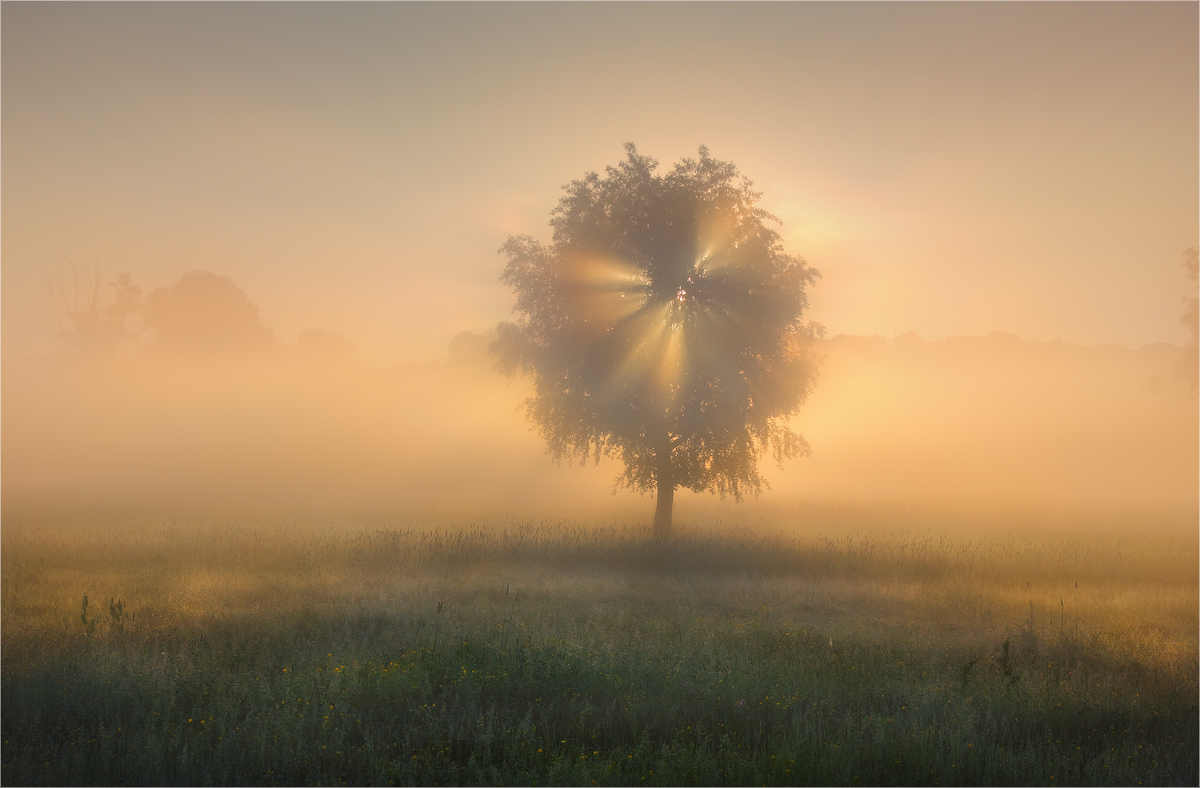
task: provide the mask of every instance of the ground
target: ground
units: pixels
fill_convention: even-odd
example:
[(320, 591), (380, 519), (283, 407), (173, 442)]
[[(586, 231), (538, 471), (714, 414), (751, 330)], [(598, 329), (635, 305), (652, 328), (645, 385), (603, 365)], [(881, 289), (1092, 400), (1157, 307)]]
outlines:
[(1197, 551), (1193, 517), (1140, 519), (1137, 540), (1122, 523), (1045, 515), (1009, 522), (1001, 515), (936, 519), (910, 510), (826, 508), (747, 527), (695, 520), (670, 544), (655, 544), (638, 525), (497, 517), (464, 525), (368, 523), (294, 527), (225, 521), (40, 520), (4, 514), (1, 780), (6, 784), (1060, 784), (1196, 784), (1198, 775)]

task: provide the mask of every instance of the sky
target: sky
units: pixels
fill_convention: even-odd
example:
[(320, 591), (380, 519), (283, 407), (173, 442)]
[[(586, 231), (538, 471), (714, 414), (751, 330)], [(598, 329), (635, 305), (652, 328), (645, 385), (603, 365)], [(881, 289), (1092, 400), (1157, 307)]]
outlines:
[(513, 298), (500, 282), (500, 246), (511, 233), (549, 239), (548, 218), (566, 182), (618, 161), (630, 141), (668, 167), (703, 144), (755, 181), (763, 207), (780, 217), (785, 245), (823, 273), (810, 298), (812, 316), (834, 334), (919, 334), (927, 339), (1005, 330), (1028, 339), (1094, 344), (1184, 343), (1182, 251), (1200, 238), (1198, 8), (1195, 3), (1078, 4), (2, 4), (0, 312), (5, 357), (53, 353), (57, 329), (47, 282), (73, 264), (131, 276), (147, 292), (200, 268), (234, 279), (285, 343), (313, 326), (342, 334), (374, 363), (436, 360), (459, 330), (483, 331), (508, 318)]

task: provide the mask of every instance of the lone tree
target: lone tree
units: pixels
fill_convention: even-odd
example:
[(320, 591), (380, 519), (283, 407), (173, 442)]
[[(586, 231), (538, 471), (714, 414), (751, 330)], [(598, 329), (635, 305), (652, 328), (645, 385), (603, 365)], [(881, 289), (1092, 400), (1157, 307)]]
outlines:
[(777, 219), (755, 205), (760, 197), (733, 164), (716, 160), (701, 146), (698, 159), (685, 158), (665, 175), (655, 174), (658, 162), (627, 143), (625, 161), (570, 183), (552, 216), (553, 241), (548, 247), (528, 236), (511, 236), (500, 250), (509, 259), (500, 279), (516, 291), (516, 322), (501, 322), (490, 350), (502, 372), (530, 374), (535, 388), (524, 409), (556, 460), (619, 457), (625, 467), (616, 484), (644, 493), (657, 490), (654, 535), (669, 535), (676, 487), (735, 496), (761, 491), (758, 457), (769, 450), (777, 461), (811, 452), (807, 442), (787, 426), (813, 387), (816, 363), (811, 340), (823, 333), (821, 325), (801, 322), (807, 305), (806, 288), (820, 275), (799, 257), (784, 252), (778, 233), (766, 224)]

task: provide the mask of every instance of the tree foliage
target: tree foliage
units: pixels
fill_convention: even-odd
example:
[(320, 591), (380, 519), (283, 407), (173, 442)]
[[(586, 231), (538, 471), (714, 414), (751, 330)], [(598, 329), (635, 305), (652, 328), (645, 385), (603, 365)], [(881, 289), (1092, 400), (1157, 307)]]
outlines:
[(526, 403), (527, 413), (556, 460), (616, 457), (625, 465), (617, 484), (642, 492), (659, 490), (659, 506), (675, 487), (740, 496), (762, 490), (758, 459), (767, 451), (778, 461), (809, 453), (808, 444), (787, 425), (813, 387), (816, 365), (811, 343), (822, 327), (801, 321), (808, 304), (806, 290), (819, 274), (799, 257), (785, 253), (772, 216), (756, 205), (760, 196), (732, 163), (717, 161), (702, 147), (697, 158), (682, 159), (665, 175), (657, 174), (657, 162), (628, 144), (623, 162), (569, 183), (552, 217), (553, 241), (547, 246), (528, 236), (511, 236), (500, 251), (509, 258), (501, 280), (515, 291), (517, 321), (501, 323), (491, 349), (503, 371), (531, 375), (535, 393)]
[(146, 325), (157, 332), (155, 350), (160, 353), (180, 355), (218, 355), (262, 353), (277, 350), (279, 345), (277, 338), (263, 322), (258, 309), (234, 280), (209, 271), (195, 270), (184, 273), (176, 283), (154, 290), (145, 298)]
[(136, 341), (137, 336), (132, 324), (141, 311), (142, 292), (134, 283), (130, 274), (124, 273), (114, 280), (106, 282), (103, 272), (98, 265), (91, 268), (70, 265), (69, 276), (62, 271), (49, 278), (49, 292), (59, 327), (59, 337), (69, 352), (87, 357), (112, 355), (118, 352), (124, 343)]

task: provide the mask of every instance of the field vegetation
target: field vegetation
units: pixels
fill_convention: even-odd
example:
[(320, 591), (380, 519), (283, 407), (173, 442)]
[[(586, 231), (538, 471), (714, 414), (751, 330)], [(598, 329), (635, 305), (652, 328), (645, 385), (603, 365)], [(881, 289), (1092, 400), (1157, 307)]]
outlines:
[(42, 519), (5, 512), (2, 561), (2, 740), (0, 778), (4, 784), (991, 784), (1188, 784), (1198, 779), (1198, 574), (1195, 515), (1062, 516), (1045, 513), (939, 513), (900, 508), (810, 505), (750, 523), (681, 512), (679, 535), (666, 544), (651, 541), (648, 528), (623, 521), (491, 518), (462, 523), (363, 521), (315, 525), (219, 520)]

